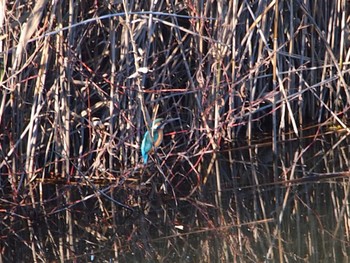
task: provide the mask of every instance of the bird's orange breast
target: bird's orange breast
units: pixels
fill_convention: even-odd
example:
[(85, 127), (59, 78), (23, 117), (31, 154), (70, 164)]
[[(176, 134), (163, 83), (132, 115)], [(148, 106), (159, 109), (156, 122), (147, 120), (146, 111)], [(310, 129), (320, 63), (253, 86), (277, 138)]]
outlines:
[(154, 138), (156, 137), (156, 140), (154, 142), (154, 146), (156, 147), (160, 146), (161, 143), (163, 139), (163, 130), (161, 129), (157, 130), (156, 132), (158, 136), (153, 136), (155, 137)]

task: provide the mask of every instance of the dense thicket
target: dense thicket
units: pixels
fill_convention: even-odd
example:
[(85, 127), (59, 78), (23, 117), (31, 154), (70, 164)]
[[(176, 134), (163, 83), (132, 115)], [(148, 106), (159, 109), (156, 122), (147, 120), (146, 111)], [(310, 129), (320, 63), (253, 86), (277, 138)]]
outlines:
[[(61, 207), (62, 202), (67, 206), (82, 202), (87, 195), (97, 203), (88, 204), (99, 214), (111, 214), (113, 219), (109, 224), (117, 228), (116, 217), (125, 217), (125, 211), (143, 210), (161, 192), (169, 196), (174, 211), (169, 220), (174, 222), (181, 199), (191, 206), (200, 206), (197, 202), (208, 188), (216, 191), (211, 202), (220, 210), (225, 202), (221, 192), (226, 180), (235, 174), (232, 164), (236, 161), (231, 151), (244, 140), (248, 146), (265, 131), (275, 163), (271, 174), (266, 180), (275, 181), (279, 178), (277, 156), (280, 152), (277, 142), (293, 137), (303, 138), (305, 124), (335, 124), (349, 132), (346, 124), (350, 98), (349, 89), (350, 29), (349, 3), (345, 0), (327, 1), (243, 1), (239, 0), (225, 1), (40, 1), (0, 1), (0, 176), (4, 203), (16, 212), (20, 202), (38, 213), (48, 214), (45, 205), (64, 211), (69, 235), (73, 235), (76, 215)], [(162, 149), (158, 149), (147, 166), (142, 165), (140, 154), (140, 143), (151, 119), (158, 118), (180, 118), (168, 125)], [(48, 227), (50, 250), (56, 251), (58, 258), (72, 257), (79, 246), (73, 237), (67, 238), (67, 251), (62, 240), (58, 243)], [(45, 258), (45, 251), (38, 245), (28, 246), (34, 258)], [(153, 249), (144, 242), (140, 251), (150, 258), (157, 257)], [(116, 248), (120, 239), (114, 238), (115, 255), (126, 250)], [(9, 236), (10, 220), (6, 213), (7, 230), (0, 235)], [(35, 240), (35, 227), (31, 226), (30, 239)], [(26, 213), (27, 224), (32, 225), (31, 217)], [(224, 165), (219, 158), (223, 152), (226, 161)], [(47, 191), (42, 189), (43, 183), (50, 185)]]

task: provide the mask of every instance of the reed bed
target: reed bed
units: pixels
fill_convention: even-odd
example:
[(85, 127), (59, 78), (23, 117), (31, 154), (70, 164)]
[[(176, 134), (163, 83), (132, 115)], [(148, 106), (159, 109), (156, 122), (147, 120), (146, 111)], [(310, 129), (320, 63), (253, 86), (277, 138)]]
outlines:
[[(324, 1), (244, 1), (240, 0), (220, 1), (22, 1), (0, 1), (0, 67), (0, 262), (48, 261), (193, 262), (261, 262), (268, 259), (277, 262), (337, 262), (348, 259), (350, 238), (349, 227), (349, 129), (347, 125), (350, 96), (349, 92), (350, 28), (349, 4), (346, 0)], [(142, 164), (140, 149), (142, 137), (154, 118), (179, 118), (166, 127), (163, 145), (155, 151), (147, 165)]]

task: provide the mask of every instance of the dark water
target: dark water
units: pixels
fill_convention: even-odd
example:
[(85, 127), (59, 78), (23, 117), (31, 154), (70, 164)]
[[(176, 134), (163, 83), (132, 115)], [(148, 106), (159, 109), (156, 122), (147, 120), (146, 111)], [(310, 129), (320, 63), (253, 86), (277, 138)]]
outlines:
[(2, 192), (0, 199), (0, 242), (1, 262), (32, 262), (34, 257), (38, 262), (248, 262), (348, 262), (350, 249), (349, 164), (349, 137), (340, 132), (326, 132), (316, 135), (304, 135), (304, 139), (287, 138), (279, 142), (277, 155), (273, 155), (271, 141), (267, 135), (264, 140), (232, 142), (216, 154), (210, 153), (206, 154), (203, 161), (194, 168), (185, 159), (175, 164), (151, 165), (140, 173), (139, 169), (126, 170), (123, 179), (109, 180), (106, 176), (105, 181), (97, 183), (91, 178), (81, 178), (74, 183), (47, 182), (14, 195), (7, 178), (1, 178)]

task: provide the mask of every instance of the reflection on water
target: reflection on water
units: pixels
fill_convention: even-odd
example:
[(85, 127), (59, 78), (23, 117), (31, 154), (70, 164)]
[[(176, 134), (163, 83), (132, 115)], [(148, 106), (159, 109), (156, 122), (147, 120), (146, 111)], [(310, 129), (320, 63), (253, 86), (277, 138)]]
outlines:
[[(113, 262), (323, 262), (348, 262), (350, 235), (349, 204), (349, 140), (347, 136), (333, 132), (328, 134), (304, 135), (304, 139), (287, 138), (278, 144), (278, 156), (274, 159), (269, 138), (248, 143), (244, 140), (235, 142), (219, 153), (206, 155), (203, 162), (193, 168), (185, 158), (174, 164), (151, 166), (143, 172), (128, 171), (128, 177), (107, 183), (94, 184), (94, 180), (82, 177), (73, 184), (44, 183), (17, 196), (13, 195), (7, 178), (1, 178), (2, 192), (0, 213), (1, 219), (1, 262), (30, 262), (35, 258), (40, 261)], [(190, 162), (195, 163), (197, 156)]]

